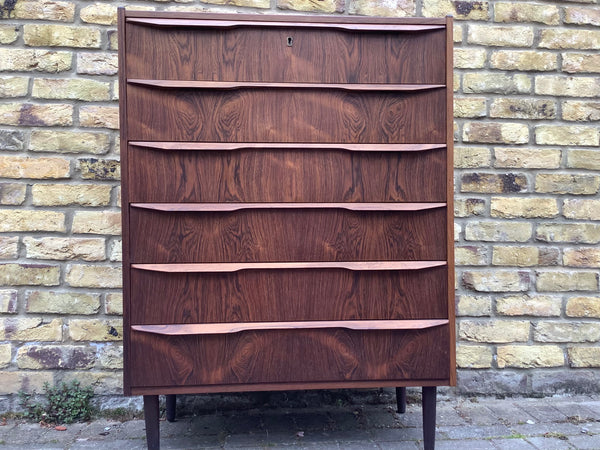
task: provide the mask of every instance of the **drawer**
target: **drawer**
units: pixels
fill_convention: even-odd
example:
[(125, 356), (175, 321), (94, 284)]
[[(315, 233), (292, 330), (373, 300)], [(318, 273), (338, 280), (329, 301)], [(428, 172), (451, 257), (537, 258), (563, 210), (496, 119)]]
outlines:
[(199, 335), (167, 336), (135, 331), (131, 332), (129, 356), (132, 370), (130, 376), (132, 387), (188, 386), (263, 383), (298, 383), (311, 382), (389, 380), (444, 380), (449, 378), (449, 335), (448, 324), (422, 330), (381, 330), (358, 331), (343, 329), (274, 330), (248, 331), (224, 335)]
[[(130, 262), (137, 263), (251, 262), (304, 261), (342, 261), (381, 260), (386, 261), (409, 260), (446, 260), (446, 208), (437, 208), (418, 211), (352, 211), (340, 208), (299, 208), (265, 209), (259, 204), (259, 209), (245, 209), (221, 212), (215, 211), (188, 212), (184, 211), (160, 211), (136, 207), (130, 208), (130, 228), (144, 231), (130, 236)], [(185, 208), (185, 205), (169, 205), (178, 208)]]
[(445, 83), (444, 66), (446, 29), (438, 29), (411, 32), (403, 31), (355, 31), (336, 29), (289, 27), (240, 26), (233, 28), (195, 27), (153, 27), (146, 24), (129, 22), (126, 29), (126, 53), (128, 78), (141, 78), (196, 80), (298, 82), (329, 83)]
[(179, 273), (131, 269), (131, 305), (136, 305), (130, 309), (132, 324), (220, 323), (227, 322), (268, 322), (310, 320), (340, 320), (363, 319), (381, 320), (422, 319), (448, 319), (447, 290), (447, 266), (441, 266), (417, 270), (392, 270), (372, 271), (337, 269), (257, 269), (218, 273), (196, 272)]
[(408, 92), (389, 92), (367, 91), (358, 93), (335, 89), (290, 88), (286, 89), (202, 89), (162, 88), (128, 84), (127, 92), (128, 136), (130, 140), (228, 142), (387, 143), (446, 143), (446, 89), (440, 88)]
[[(240, 149), (219, 151), (158, 149), (131, 145), (127, 148), (129, 164), (129, 200), (133, 202), (446, 202), (446, 148), (441, 148), (423, 151), (383, 152), (351, 151), (327, 148), (277, 148)], [(151, 179), (151, 189), (147, 184)]]

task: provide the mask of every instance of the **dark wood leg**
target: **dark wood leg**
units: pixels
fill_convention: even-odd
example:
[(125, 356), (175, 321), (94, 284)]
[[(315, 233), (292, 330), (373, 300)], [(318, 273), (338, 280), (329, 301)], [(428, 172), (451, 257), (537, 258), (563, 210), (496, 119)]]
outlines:
[(159, 416), (159, 400), (158, 395), (143, 395), (144, 405), (144, 410), (146, 431), (147, 445), (148, 450), (160, 450)]
[(422, 402), (423, 424), (424, 448), (426, 450), (434, 450), (435, 446), (436, 406), (437, 388), (435, 386), (431, 387), (422, 387)]
[(176, 395), (174, 394), (169, 394), (167, 395), (166, 396), (166, 417), (167, 421), (172, 422), (174, 422), (176, 418)]
[(397, 412), (402, 414), (406, 412), (406, 387), (396, 387)]

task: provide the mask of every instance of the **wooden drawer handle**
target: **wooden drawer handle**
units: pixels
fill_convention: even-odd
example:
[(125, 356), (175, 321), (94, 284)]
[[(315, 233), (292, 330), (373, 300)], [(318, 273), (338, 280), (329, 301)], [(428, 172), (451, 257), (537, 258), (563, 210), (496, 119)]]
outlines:
[(294, 329), (318, 329), (339, 328), (368, 331), (377, 330), (417, 330), (435, 327), (448, 324), (448, 319), (435, 319), (433, 320), (361, 320), (339, 321), (306, 321), (284, 322), (257, 322), (235, 323), (189, 324), (155, 325), (135, 325), (130, 328), (136, 331), (164, 335), (194, 335), (217, 334), (228, 334), (246, 331), (281, 330)]
[(248, 209), (343, 209), (353, 211), (419, 211), (446, 207), (446, 203), (133, 203), (129, 205), (134, 208), (168, 212), (230, 212)]

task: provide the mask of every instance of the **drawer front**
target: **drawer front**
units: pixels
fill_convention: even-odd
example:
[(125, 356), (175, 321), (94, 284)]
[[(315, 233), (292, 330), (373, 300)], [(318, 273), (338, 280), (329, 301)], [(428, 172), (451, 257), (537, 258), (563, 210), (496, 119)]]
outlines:
[[(256, 149), (227, 151), (159, 150), (129, 145), (128, 149), (129, 167), (129, 199), (133, 202), (446, 202), (446, 149), (438, 149), (425, 151), (389, 152), (360, 152), (324, 149)], [(151, 189), (147, 186), (151, 179)]]
[(257, 142), (360, 143), (444, 143), (446, 138), (446, 90), (441, 88), (412, 92), (368, 92), (356, 93), (331, 89), (248, 89), (226, 90), (191, 89), (162, 89), (143, 86), (127, 85), (128, 132), (130, 140), (153, 141)]
[(137, 306), (130, 311), (132, 324), (222, 323), (229, 322), (265, 322), (319, 320), (357, 320), (448, 319), (447, 292), (447, 268), (442, 266), (428, 269), (389, 271), (353, 271), (341, 269), (305, 269), (245, 270), (228, 273), (167, 273), (133, 269), (131, 273), (131, 304)]
[(132, 369), (131, 382), (133, 387), (184, 386), (265, 383), (390, 380), (441, 380), (449, 378), (448, 325), (416, 331), (352, 331), (343, 329), (250, 331), (225, 335), (213, 335), (165, 336), (135, 331), (131, 332), (130, 360)]
[(128, 78), (139, 78), (198, 80), (333, 83), (419, 83), (445, 84), (444, 64), (439, 62), (445, 60), (445, 29), (422, 32), (355, 32), (331, 29), (322, 29), (243, 27), (227, 29), (201, 28), (161, 28), (129, 23), (127, 27), (127, 62)]
[(247, 209), (229, 212), (172, 212), (156, 211), (140, 208), (130, 208), (130, 227), (144, 232), (133, 234), (130, 239), (130, 262), (135, 263), (251, 262), (312, 261), (361, 261), (380, 260), (387, 261), (410, 260), (446, 260), (445, 232), (446, 228), (446, 208), (440, 208), (418, 211), (376, 211), (362, 212), (339, 209)]

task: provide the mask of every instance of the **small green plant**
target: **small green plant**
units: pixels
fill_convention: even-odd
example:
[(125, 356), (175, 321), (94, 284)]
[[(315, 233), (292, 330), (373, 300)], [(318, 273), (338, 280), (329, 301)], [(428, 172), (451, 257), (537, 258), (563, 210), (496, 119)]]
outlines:
[(24, 409), (23, 417), (35, 421), (43, 421), (47, 423), (68, 424), (78, 421), (90, 420), (92, 412), (92, 407), (90, 403), (93, 396), (93, 391), (91, 387), (81, 387), (79, 382), (75, 380), (68, 384), (63, 382), (55, 386), (50, 386), (48, 382), (44, 384), (45, 403), (33, 402), (32, 398), (35, 394), (27, 393), (23, 391), (19, 391), (20, 406)]

